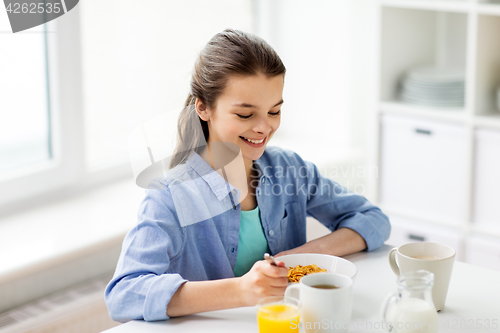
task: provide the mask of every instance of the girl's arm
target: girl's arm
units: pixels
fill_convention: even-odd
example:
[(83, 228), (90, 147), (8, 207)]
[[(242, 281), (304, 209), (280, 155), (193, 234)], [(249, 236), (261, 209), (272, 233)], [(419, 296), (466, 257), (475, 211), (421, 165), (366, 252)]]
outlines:
[[(340, 256), (365, 250), (370, 251), (377, 249), (389, 238), (391, 227), (388, 217), (377, 207), (371, 203), (364, 197), (351, 191), (328, 178), (321, 175), (317, 167), (312, 163), (302, 160), (298, 154), (289, 155), (289, 164), (293, 165), (300, 170), (304, 169), (308, 172), (297, 179), (300, 188), (308, 189), (307, 193), (300, 192), (296, 200), (304, 204), (307, 215), (313, 217), (327, 227), (332, 233), (289, 250), (278, 253), (276, 256), (297, 253), (322, 253)], [(305, 223), (305, 216), (297, 223)]]
[(278, 253), (275, 257), (297, 253), (319, 253), (337, 256), (341, 256), (361, 251), (367, 248), (365, 240), (356, 232), (347, 228), (341, 228), (333, 232), (320, 238), (308, 242), (303, 245), (296, 248)]
[(280, 263), (280, 267), (272, 266), (265, 261), (257, 261), (250, 271), (241, 277), (207, 281), (191, 281), (186, 282), (180, 286), (172, 297), (167, 307), (167, 315), (170, 317), (180, 316), (202, 312), (255, 305), (260, 298), (271, 296), (281, 296), (283, 295), (288, 283), (287, 277), (288, 269), (284, 267), (284, 263)]

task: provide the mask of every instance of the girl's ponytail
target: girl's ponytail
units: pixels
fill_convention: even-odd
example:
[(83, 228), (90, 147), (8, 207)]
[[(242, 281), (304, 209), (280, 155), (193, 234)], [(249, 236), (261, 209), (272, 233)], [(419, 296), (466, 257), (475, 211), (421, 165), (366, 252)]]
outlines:
[(205, 146), (208, 139), (208, 127), (205, 121), (201, 120), (197, 114), (195, 108), (195, 104), (196, 98), (190, 94), (189, 94), (186, 100), (185, 105), (178, 118), (177, 133), (177, 145), (173, 156), (170, 161), (170, 168), (173, 168), (179, 164), (185, 163), (186, 161), (193, 151), (200, 154)]

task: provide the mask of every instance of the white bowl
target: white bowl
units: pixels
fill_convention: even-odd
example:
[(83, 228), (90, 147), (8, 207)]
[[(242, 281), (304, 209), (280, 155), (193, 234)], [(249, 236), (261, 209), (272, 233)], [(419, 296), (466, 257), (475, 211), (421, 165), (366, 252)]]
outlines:
[(349, 277), (354, 281), (355, 277), (357, 273), (357, 267), (351, 262), (343, 258), (331, 255), (317, 254), (306, 253), (304, 254), (294, 254), (281, 256), (274, 259), (284, 262), (287, 268), (291, 267), (295, 267), (298, 265), (305, 266), (313, 264), (317, 265), (319, 268), (326, 269), (330, 273), (336, 273), (345, 275)]

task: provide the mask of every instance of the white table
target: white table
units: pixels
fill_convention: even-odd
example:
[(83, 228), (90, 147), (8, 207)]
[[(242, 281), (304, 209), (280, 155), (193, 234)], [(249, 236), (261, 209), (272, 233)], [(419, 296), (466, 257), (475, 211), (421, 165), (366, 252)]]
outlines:
[[(495, 271), (460, 262), (455, 262), (445, 307), (439, 314), (439, 332), (472, 332), (500, 332), (500, 272)], [(389, 266), (387, 257), (391, 246), (385, 245), (381, 248), (372, 252), (362, 252), (344, 257), (358, 266), (358, 273), (353, 288), (353, 304), (352, 323), (349, 332), (383, 332), (380, 328), (379, 310), (382, 302), (388, 293), (396, 292), (396, 278)], [(233, 309), (207, 312), (156, 322), (132, 321), (104, 332), (112, 333), (173, 332), (191, 333), (198, 332), (243, 332), (258, 332), (255, 306)], [(486, 328), (486, 320), (489, 320), (490, 328)]]

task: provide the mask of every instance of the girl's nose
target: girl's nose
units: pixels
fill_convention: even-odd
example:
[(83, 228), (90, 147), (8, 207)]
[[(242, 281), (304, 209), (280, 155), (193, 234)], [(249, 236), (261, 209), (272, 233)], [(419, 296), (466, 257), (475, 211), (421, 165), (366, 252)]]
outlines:
[(256, 132), (264, 134), (268, 134), (270, 132), (271, 128), (271, 127), (267, 119), (259, 118), (253, 129)]

